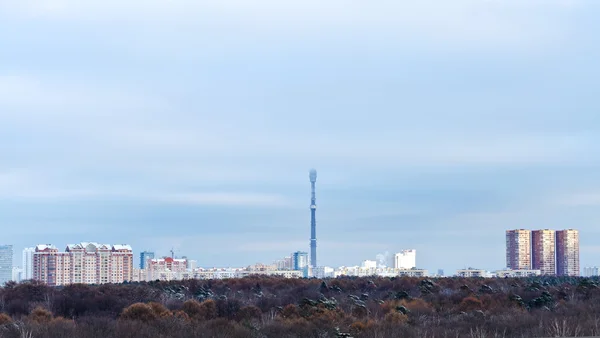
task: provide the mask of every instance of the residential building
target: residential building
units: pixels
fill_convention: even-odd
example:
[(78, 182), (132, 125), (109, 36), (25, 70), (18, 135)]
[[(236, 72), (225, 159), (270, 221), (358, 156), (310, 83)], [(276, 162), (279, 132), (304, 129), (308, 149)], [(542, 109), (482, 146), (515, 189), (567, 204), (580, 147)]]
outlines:
[(12, 279), (13, 269), (13, 249), (12, 245), (1, 245), (0, 248), (0, 286), (4, 285), (4, 284)]
[(187, 269), (192, 271), (197, 269), (197, 260), (187, 260)]
[(569, 229), (565, 230), (556, 231), (556, 259), (557, 275), (562, 276), (580, 276), (579, 240), (579, 230)]
[(373, 269), (373, 270), (377, 269), (377, 261), (371, 260), (366, 260), (362, 262), (361, 266), (364, 268), (369, 269)]
[(545, 230), (536, 230), (531, 232), (532, 252), (531, 251), (532, 269), (535, 270), (540, 270), (542, 275), (556, 275), (556, 255), (555, 250), (556, 246), (555, 237), (555, 230), (543, 229)]
[(395, 272), (397, 276), (416, 277), (425, 277), (429, 276), (429, 272), (425, 269), (412, 268), (410, 269), (399, 269), (395, 270)]
[[(61, 252), (53, 245), (48, 244), (46, 245), (37, 245), (33, 257), (33, 274), (32, 279), (41, 281), (51, 286), (55, 286), (72, 284), (71, 273), (72, 261), (69, 253), (65, 252)], [(81, 276), (81, 266), (78, 266), (79, 273)]]
[(294, 252), (291, 257), (292, 257), (292, 270), (302, 271), (300, 270), (302, 270), (309, 265), (309, 257), (307, 252), (303, 252), (299, 251), (298, 252)]
[(150, 259), (154, 259), (155, 257), (155, 256), (154, 252), (146, 251), (144, 251), (140, 253), (140, 269), (146, 269), (147, 267), (147, 261)]
[(485, 270), (480, 269), (468, 268), (466, 269), (458, 269), (456, 275), (459, 277), (485, 277), (483, 278), (489, 277), (490, 274)]
[(585, 277), (589, 277), (600, 276), (600, 268), (596, 267), (586, 267), (582, 270), (584, 270), (583, 276)]
[(151, 259), (147, 261), (147, 280), (165, 280), (163, 281), (183, 279), (188, 274), (187, 268), (187, 259), (178, 259), (170, 257), (165, 257), (158, 259)]
[(520, 278), (523, 277), (532, 277), (542, 275), (541, 270), (517, 270), (505, 269), (507, 270), (502, 270), (496, 271), (492, 274), (499, 278), (516, 277)]
[(277, 268), (279, 270), (293, 270), (294, 267), (293, 256), (287, 256), (282, 259), (278, 260), (273, 263)]
[(531, 245), (531, 231), (522, 229), (518, 229), (514, 230), (506, 230), (506, 262), (507, 268), (514, 270), (528, 270), (532, 268)]
[(33, 278), (33, 255), (35, 251), (35, 248), (31, 247), (29, 248), (25, 248), (22, 253), (22, 279), (25, 280), (29, 280)]
[(12, 272), (12, 276), (11, 280), (18, 283), (19, 281), (20, 283), (23, 279), (23, 272), (22, 268), (18, 267), (13, 267)]
[(416, 250), (412, 249), (407, 250), (403, 250), (400, 252), (395, 254), (394, 259), (394, 269), (411, 269), (416, 267)]
[(52, 286), (74, 284), (78, 283), (87, 284), (121, 283), (125, 281), (131, 281), (133, 276), (133, 257), (132, 248), (128, 245), (112, 245), (89, 242), (67, 245), (65, 252), (61, 252), (53, 245), (37, 245), (33, 257), (33, 279), (41, 281)]

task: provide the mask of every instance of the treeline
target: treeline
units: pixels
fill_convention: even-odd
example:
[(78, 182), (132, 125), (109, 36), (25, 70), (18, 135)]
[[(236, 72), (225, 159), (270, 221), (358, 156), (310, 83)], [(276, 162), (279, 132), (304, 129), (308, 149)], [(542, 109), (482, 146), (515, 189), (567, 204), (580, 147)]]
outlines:
[(589, 336), (600, 335), (600, 292), (598, 279), (541, 277), (528, 279), (479, 279), (457, 278), (426, 279), (412, 278), (343, 278), (326, 280), (250, 277), (241, 279), (219, 280), (193, 280), (166, 282), (130, 283), (114, 285), (73, 285), (55, 288), (33, 281), (10, 283), (0, 290), (0, 337), (210, 337), (471, 337), (498, 337)]

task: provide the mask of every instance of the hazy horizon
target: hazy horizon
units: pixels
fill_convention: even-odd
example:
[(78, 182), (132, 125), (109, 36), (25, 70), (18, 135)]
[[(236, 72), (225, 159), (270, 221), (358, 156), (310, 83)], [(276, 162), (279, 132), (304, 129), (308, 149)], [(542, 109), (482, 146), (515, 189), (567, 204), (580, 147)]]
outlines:
[(258, 262), (269, 263), (298, 250), (309, 252), (310, 224), (309, 168), (317, 168), (317, 230), (319, 266), (357, 265), (382, 253), (416, 248), (418, 267), (449, 273), (468, 266), (492, 270), (505, 267), (505, 229), (579, 229), (582, 267), (600, 265), (600, 247), (595, 240), (600, 234), (600, 159), (600, 104), (595, 96), (600, 80), (599, 2), (580, 0), (482, 1), (332, 1), (212, 0), (146, 1), (0, 0), (0, 220), (5, 229), (0, 244), (13, 244), (17, 263), (24, 247), (50, 243), (60, 248), (84, 241), (132, 245), (136, 260), (143, 249), (166, 255), (170, 249), (197, 261), (199, 266), (244, 266)]

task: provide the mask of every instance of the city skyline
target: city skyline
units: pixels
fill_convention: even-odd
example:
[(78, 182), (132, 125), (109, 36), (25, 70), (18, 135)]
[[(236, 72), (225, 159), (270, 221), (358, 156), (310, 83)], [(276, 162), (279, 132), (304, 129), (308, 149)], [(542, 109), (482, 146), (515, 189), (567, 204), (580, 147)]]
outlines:
[(106, 243), (123, 242), (165, 254), (172, 248), (215, 266), (248, 265), (307, 249), (309, 225), (307, 168), (319, 168), (318, 265), (336, 266), (411, 247), (419, 253), (419, 267), (452, 271), (468, 266), (493, 268), (505, 266), (503, 233), (507, 228), (528, 227), (559, 229), (572, 226), (580, 230), (581, 266), (597, 266), (600, 261), (600, 228), (600, 159), (592, 155), (600, 149), (600, 104), (596, 97), (600, 71), (599, 3), (590, 1), (438, 1), (434, 3), (418, 1), (353, 2), (331, 1), (130, 1), (0, 1), (0, 159), (0, 212), (5, 228), (1, 242), (14, 245), (15, 253), (38, 243), (74, 243), (87, 239)]

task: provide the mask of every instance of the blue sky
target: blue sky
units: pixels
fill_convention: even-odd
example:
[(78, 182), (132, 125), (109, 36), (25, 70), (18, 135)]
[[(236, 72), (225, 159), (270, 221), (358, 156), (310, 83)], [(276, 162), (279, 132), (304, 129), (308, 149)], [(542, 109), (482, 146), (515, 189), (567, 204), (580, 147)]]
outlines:
[(142, 1), (0, 0), (0, 218), (3, 242), (14, 244), (17, 250), (43, 242), (59, 246), (82, 241), (125, 243), (165, 255), (173, 246), (179, 254), (196, 258), (201, 266), (239, 266), (273, 260), (309, 246), (310, 167), (317, 168), (319, 261), (326, 265), (355, 265), (380, 253), (415, 247), (419, 267), (451, 271), (468, 266), (495, 269), (504, 267), (504, 230), (514, 228), (579, 228), (582, 266), (600, 265), (600, 158), (600, 105), (596, 96), (600, 78), (599, 3), (581, 0), (330, 1), (150, 0)]

